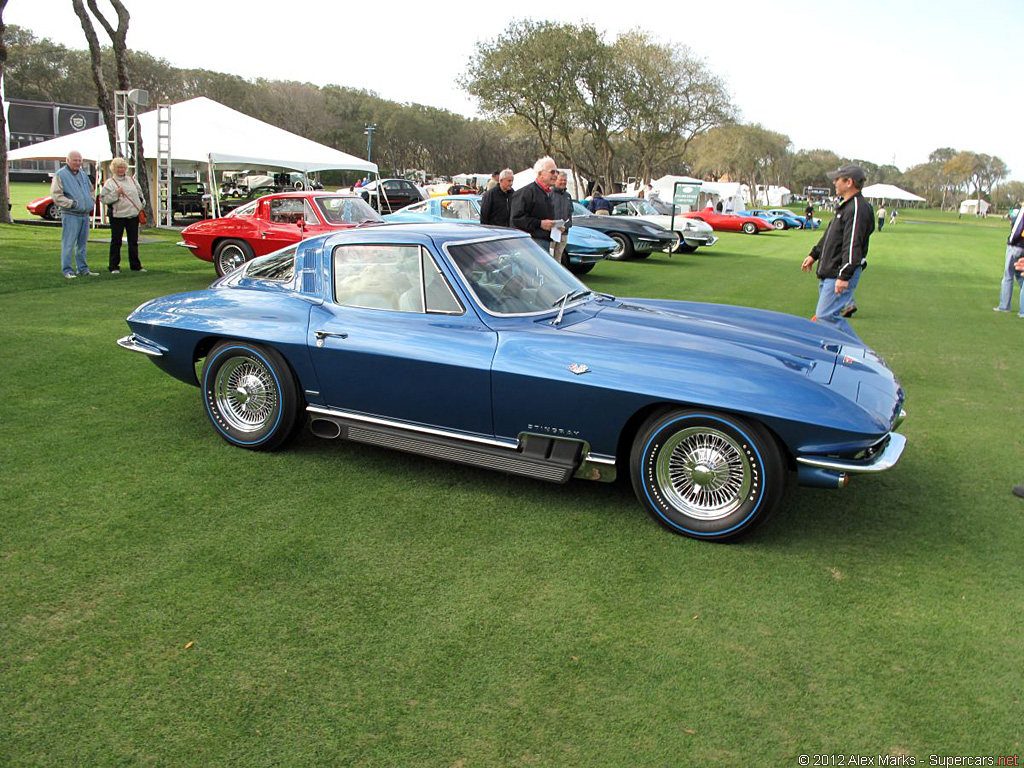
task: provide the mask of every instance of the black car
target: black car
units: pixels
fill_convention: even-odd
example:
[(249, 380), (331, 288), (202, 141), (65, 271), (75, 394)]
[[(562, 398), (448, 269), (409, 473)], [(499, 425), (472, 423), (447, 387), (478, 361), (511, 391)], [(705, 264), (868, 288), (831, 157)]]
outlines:
[(353, 190), (377, 211), (383, 214), (393, 212), (427, 198), (414, 183), (405, 179), (387, 178), (372, 181), (357, 190)]
[(623, 260), (631, 258), (646, 258), (654, 251), (674, 249), (678, 242), (678, 235), (656, 224), (635, 219), (598, 215), (592, 213), (579, 203), (574, 203), (572, 226), (587, 227), (601, 232), (616, 242), (616, 249), (606, 258), (614, 260)]
[(265, 195), (291, 190), (291, 188), (278, 185), (267, 184), (252, 188), (242, 196), (222, 197), (220, 201), (220, 215), (223, 216), (236, 209), (256, 199)]
[(182, 216), (194, 215), (205, 216), (208, 205), (208, 198), (205, 184), (194, 181), (182, 181), (174, 185), (171, 207), (174, 214)]

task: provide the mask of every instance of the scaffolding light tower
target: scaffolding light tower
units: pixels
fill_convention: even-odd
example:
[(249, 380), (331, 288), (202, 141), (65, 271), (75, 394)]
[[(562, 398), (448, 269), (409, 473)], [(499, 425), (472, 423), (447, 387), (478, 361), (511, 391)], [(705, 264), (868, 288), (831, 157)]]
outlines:
[(166, 227), (171, 227), (173, 223), (173, 207), (172, 203), (173, 187), (173, 173), (171, 147), (171, 104), (158, 104), (157, 109), (157, 121), (158, 125), (157, 144), (157, 204), (156, 221)]

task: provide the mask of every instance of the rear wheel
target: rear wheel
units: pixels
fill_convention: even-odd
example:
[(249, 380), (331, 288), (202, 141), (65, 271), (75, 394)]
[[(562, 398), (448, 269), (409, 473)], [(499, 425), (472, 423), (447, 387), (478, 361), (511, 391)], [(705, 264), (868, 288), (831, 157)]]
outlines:
[(614, 260), (625, 260), (634, 257), (634, 250), (631, 239), (627, 235), (620, 233), (609, 233), (608, 235), (616, 244), (614, 250), (609, 254), (608, 258)]
[(273, 450), (283, 444), (294, 433), (300, 406), (300, 397), (295, 379), (285, 360), (277, 351), (250, 342), (228, 341), (216, 344), (207, 357), (202, 370), (201, 383), (207, 415), (215, 428), (225, 440), (233, 445), (253, 450)]
[(62, 218), (62, 211), (55, 203), (51, 203), (47, 208), (44, 214), (44, 218), (53, 221), (60, 221)]
[(228, 239), (219, 243), (214, 252), (214, 264), (218, 275), (223, 276), (232, 272), (247, 261), (253, 258), (254, 254), (253, 249), (246, 242), (235, 239)]
[(745, 222), (742, 226), (742, 231), (747, 234), (758, 234), (758, 227), (754, 223), (750, 222)]
[(772, 435), (762, 426), (731, 415), (693, 410), (676, 410), (652, 416), (639, 431), (631, 453), (630, 466), (633, 488), (640, 502), (660, 524), (675, 533), (699, 539), (722, 540), (735, 538), (750, 531), (769, 517), (777, 506), (783, 492), (785, 469), (781, 454)]
[(787, 229), (788, 227), (786, 223), (783, 219), (776, 219), (773, 223), (774, 228), (777, 230)]

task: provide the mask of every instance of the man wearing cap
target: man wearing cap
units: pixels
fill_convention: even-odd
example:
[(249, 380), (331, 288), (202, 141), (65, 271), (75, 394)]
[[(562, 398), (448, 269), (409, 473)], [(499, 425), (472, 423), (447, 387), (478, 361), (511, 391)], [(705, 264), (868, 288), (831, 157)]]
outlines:
[(860, 195), (866, 176), (861, 166), (847, 164), (826, 175), (833, 181), (837, 194), (842, 200), (821, 239), (802, 262), (801, 269), (809, 272), (814, 262), (818, 262), (816, 273), (819, 279), (819, 295), (815, 315), (817, 321), (830, 323), (855, 337), (855, 333), (845, 318), (857, 310), (852, 296), (865, 266), (869, 239), (875, 228), (873, 207)]

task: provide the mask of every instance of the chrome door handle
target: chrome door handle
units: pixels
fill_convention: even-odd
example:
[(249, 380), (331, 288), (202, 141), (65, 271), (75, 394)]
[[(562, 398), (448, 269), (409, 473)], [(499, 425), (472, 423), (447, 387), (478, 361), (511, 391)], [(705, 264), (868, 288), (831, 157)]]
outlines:
[(349, 335), (346, 333), (342, 333), (330, 332), (322, 330), (317, 330), (313, 332), (316, 339), (316, 345), (319, 347), (323, 347), (325, 343), (325, 339), (328, 337), (337, 337), (345, 340)]

